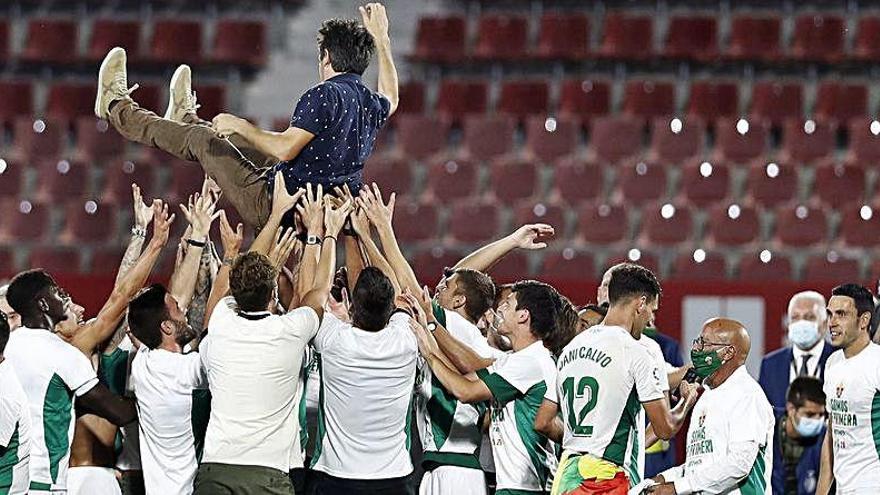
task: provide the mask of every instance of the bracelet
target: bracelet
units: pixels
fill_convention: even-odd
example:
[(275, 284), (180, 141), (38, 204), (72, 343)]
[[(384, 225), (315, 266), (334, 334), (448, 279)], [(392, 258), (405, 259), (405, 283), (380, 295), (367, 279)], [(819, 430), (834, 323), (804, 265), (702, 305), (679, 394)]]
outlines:
[(338, 243), (338, 241), (336, 237), (327, 235), (329, 236), (323, 236), (323, 240), (329, 239), (333, 239), (334, 242)]
[(146, 229), (142, 227), (138, 226), (133, 226), (131, 229), (131, 235), (134, 236), (142, 238), (146, 238)]
[(200, 248), (204, 248), (206, 245), (206, 240), (196, 241), (198, 240), (190, 239), (186, 239), (186, 242), (188, 245)]
[(235, 258), (224, 258), (222, 262), (222, 265), (227, 265), (231, 267), (235, 260)]

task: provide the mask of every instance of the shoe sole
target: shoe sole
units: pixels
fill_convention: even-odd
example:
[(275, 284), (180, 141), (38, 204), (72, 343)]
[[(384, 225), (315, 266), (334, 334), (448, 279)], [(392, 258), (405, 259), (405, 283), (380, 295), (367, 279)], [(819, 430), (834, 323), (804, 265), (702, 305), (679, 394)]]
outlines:
[(107, 65), (113, 57), (110, 56), (117, 52), (122, 52), (123, 56), (125, 56), (125, 49), (116, 46), (115, 48), (111, 49), (105, 57), (99, 69), (98, 76), (98, 86), (96, 95), (94, 112), (97, 117), (102, 119), (107, 117), (101, 115), (101, 99), (103, 91), (103, 87), (102, 82), (104, 73), (107, 69)]
[(174, 105), (174, 96), (173, 89), (177, 84), (179, 78), (183, 77), (184, 69), (183, 65), (177, 68), (172, 76), (169, 86), (168, 98), (169, 98), (167, 107), (164, 115), (164, 119), (173, 120), (171, 115), (171, 111)]

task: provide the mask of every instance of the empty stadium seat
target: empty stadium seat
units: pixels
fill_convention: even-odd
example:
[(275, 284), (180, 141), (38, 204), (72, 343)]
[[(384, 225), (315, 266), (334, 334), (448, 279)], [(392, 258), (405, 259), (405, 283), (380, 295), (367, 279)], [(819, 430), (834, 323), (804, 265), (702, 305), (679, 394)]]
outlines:
[(12, 147), (12, 154), (23, 161), (29, 162), (38, 158), (48, 158), (57, 157), (65, 145), (65, 139), (67, 131), (66, 123), (53, 119), (35, 119), (31, 117), (18, 117), (13, 122), (13, 131), (14, 139)]
[(635, 263), (648, 269), (655, 273), (659, 273), (660, 264), (657, 255), (651, 252), (641, 249), (630, 248), (620, 255), (611, 255), (607, 257), (601, 267), (600, 274), (604, 273), (611, 267), (620, 263), (625, 262)]
[(644, 59), (650, 57), (653, 53), (653, 17), (646, 15), (637, 15), (619, 12), (609, 12), (604, 18), (604, 32), (601, 46), (599, 52), (603, 56), (615, 58), (638, 59)]
[(523, 118), (532, 114), (546, 114), (548, 108), (549, 90), (546, 82), (535, 80), (511, 80), (502, 82), (497, 108), (497, 112), (510, 114), (518, 118)]
[(567, 248), (560, 251), (548, 252), (544, 259), (541, 268), (538, 273), (539, 277), (554, 280), (582, 280), (595, 278), (595, 262), (591, 252)]
[(463, 243), (472, 244), (484, 242), (493, 239), (497, 236), (500, 218), (499, 207), (494, 203), (465, 198), (452, 204), (448, 220), (447, 229), (451, 239)]
[(573, 120), (561, 118), (548, 118), (541, 116), (530, 116), (526, 122), (526, 137), (525, 150), (528, 157), (543, 162), (549, 162), (573, 152), (577, 149), (580, 139), (580, 126)]
[(37, 199), (48, 203), (61, 198), (66, 198), (70, 199), (85, 196), (89, 191), (91, 167), (85, 163), (63, 159), (62, 160), (46, 159), (40, 162), (38, 166), (39, 182), (36, 194)]
[(406, 157), (414, 159), (423, 159), (442, 150), (446, 145), (447, 136), (449, 129), (449, 124), (440, 119), (418, 115), (401, 115), (396, 117), (397, 125), (397, 145), (403, 152)]
[(464, 118), (462, 148), (466, 155), (478, 160), (485, 160), (502, 155), (512, 150), (516, 123), (512, 117), (507, 115), (483, 116), (474, 115)]
[(623, 106), (624, 112), (641, 117), (650, 118), (668, 116), (675, 113), (675, 89), (672, 83), (656, 81), (645, 81), (631, 80), (626, 83)]
[(705, 124), (698, 118), (678, 119), (662, 118), (654, 119), (651, 133), (650, 158), (664, 162), (679, 163), (702, 152), (705, 135)]
[(78, 37), (78, 32), (76, 20), (33, 18), (28, 21), (27, 34), (21, 56), (22, 61), (37, 63), (47, 63), (66, 64), (73, 63), (76, 59), (77, 52), (76, 48)]
[[(151, 111), (163, 116), (167, 105), (167, 99), (162, 97), (162, 90), (158, 84), (148, 83), (138, 83), (139, 85), (136, 91), (132, 94), (132, 98), (137, 102), (140, 107)], [(199, 111), (200, 115), (203, 112)]]
[(530, 255), (520, 251), (513, 251), (504, 256), (498, 263), (491, 268), (490, 273), (496, 284), (501, 283), (512, 283), (521, 280), (525, 277), (528, 277), (530, 273), (529, 261)]
[(838, 163), (833, 160), (828, 160), (816, 166), (812, 192), (824, 203), (836, 209), (851, 203), (861, 204), (865, 198), (867, 182), (865, 169), (852, 163)]
[(709, 250), (699, 249), (694, 251), (680, 252), (673, 261), (669, 278), (678, 280), (699, 281), (705, 281), (722, 280), (726, 278), (727, 271), (725, 258), (722, 254)]
[(793, 279), (793, 274), (791, 261), (781, 253), (775, 252), (768, 250), (762, 250), (758, 252), (750, 252), (744, 255), (740, 260), (738, 266), (736, 279), (743, 282), (777, 282)]
[(660, 203), (655, 203), (642, 208), (641, 227), (641, 244), (648, 246), (667, 246), (680, 244), (689, 240), (694, 230), (694, 222), (691, 210), (686, 204)]
[(395, 233), (402, 242), (417, 242), (431, 239), (440, 236), (438, 210), (433, 204), (419, 203), (411, 201), (399, 201), (395, 207), (395, 214), (393, 220)]
[(490, 167), (489, 189), (492, 193), (493, 199), (499, 200), (502, 204), (509, 205), (539, 195), (541, 191), (540, 171), (534, 162), (514, 158), (510, 159), (499, 159), (493, 162)]
[(26, 167), (9, 159), (0, 158), (0, 197), (19, 197), (23, 191)]
[(669, 57), (702, 60), (712, 60), (718, 55), (718, 28), (716, 18), (708, 16), (675, 16), (670, 19), (664, 49), (664, 54)]
[(6, 19), (0, 19), (0, 62), (5, 62), (9, 58), (10, 50), (10, 30), (9, 25)]
[(625, 209), (620, 205), (597, 202), (583, 203), (577, 211), (579, 239), (589, 244), (614, 244), (625, 240), (628, 235), (628, 221)]
[(785, 122), (783, 129), (782, 152), (784, 157), (800, 163), (810, 163), (825, 157), (834, 152), (836, 143), (836, 125), (827, 122), (811, 120), (790, 119)]
[(849, 258), (844, 257), (835, 252), (829, 252), (828, 254), (811, 256), (806, 262), (802, 279), (811, 282), (841, 284), (860, 280), (861, 278), (859, 263), (857, 259)]
[(737, 163), (744, 163), (752, 159), (762, 156), (768, 144), (769, 134), (769, 127), (763, 121), (729, 118), (719, 118), (715, 123), (715, 147), (720, 158)]
[(501, 15), (489, 14), (482, 17), (478, 20), (477, 37), (472, 53), (475, 57), (483, 59), (502, 59), (511, 60), (524, 57), (527, 51), (528, 33), (528, 21), (526, 17), (518, 15)]
[(114, 241), (117, 235), (116, 205), (100, 204), (94, 201), (71, 201), (66, 205), (65, 220), (58, 239), (64, 245), (78, 246), (84, 243), (91, 244), (102, 244)]
[(798, 179), (797, 172), (794, 166), (788, 163), (758, 159), (749, 166), (748, 177), (744, 195), (757, 203), (767, 207), (772, 207), (795, 198), (798, 192)]
[(466, 23), (464, 17), (456, 16), (447, 16), (445, 17), (423, 17), (419, 19), (415, 40), (415, 47), (412, 55), (414, 59), (434, 62), (453, 62), (463, 59), (465, 55), (466, 31)]
[(781, 28), (781, 20), (777, 17), (754, 17), (749, 15), (735, 16), (731, 24), (730, 40), (727, 55), (736, 59), (774, 60), (779, 57), (780, 50)]
[(119, 266), (124, 256), (125, 248), (118, 246), (110, 246), (108, 247), (98, 247), (92, 251), (92, 254), (87, 272), (96, 273), (106, 272), (112, 268), (109, 267)]
[(738, 246), (748, 244), (758, 240), (760, 236), (760, 225), (757, 212), (753, 207), (736, 203), (717, 203), (711, 208), (706, 227), (708, 240), (720, 246)]
[(213, 62), (254, 67), (260, 67), (266, 64), (269, 48), (265, 22), (259, 21), (228, 19), (221, 19), (217, 22), (211, 57)]
[(413, 265), (419, 280), (424, 281), (430, 284), (436, 284), (442, 279), (445, 268), (449, 268), (455, 265), (463, 256), (461, 252), (457, 250), (437, 246), (433, 246), (427, 249), (419, 250), (413, 257), (414, 261)]
[(412, 113), (419, 114), (425, 112), (425, 89), (424, 84), (418, 81), (409, 81), (404, 83), (400, 84), (399, 91), (399, 102), (396, 114)]
[(767, 81), (762, 81), (755, 84), (753, 88), (751, 107), (751, 114), (766, 119), (774, 124), (781, 124), (786, 118), (803, 118), (803, 91), (801, 85), (797, 83), (782, 83)]
[(855, 37), (853, 41), (852, 55), (855, 59), (873, 61), (880, 60), (880, 17), (873, 17), (865, 16), (858, 20)]
[(791, 55), (797, 59), (814, 61), (835, 62), (840, 60), (843, 55), (846, 36), (846, 23), (843, 18), (835, 15), (806, 14), (798, 17), (795, 21), (794, 33), (791, 50)]
[(624, 164), (618, 168), (618, 190), (621, 195), (621, 200), (628, 203), (637, 204), (666, 197), (667, 193), (667, 171), (663, 165), (642, 160), (638, 160)]
[[(197, 93), (197, 97), (200, 108), (198, 112), (201, 117), (209, 121), (219, 113), (227, 111), (226, 100), (226, 88), (224, 85), (212, 84), (196, 84), (193, 89)], [(164, 113), (165, 106), (163, 103), (162, 108), (162, 113)]]
[(11, 244), (16, 244), (22, 242), (36, 241), (42, 238), (48, 228), (49, 212), (48, 206), (35, 202), (13, 198), (8, 198), (0, 201), (0, 211), (5, 212), (0, 221), (0, 242)]
[(81, 250), (69, 247), (59, 247), (41, 246), (33, 248), (29, 254), (27, 264), (28, 267), (41, 268), (55, 276), (62, 274), (81, 274)]
[(643, 131), (644, 124), (640, 119), (629, 116), (607, 116), (594, 119), (591, 126), (589, 140), (589, 147), (596, 159), (601, 161), (614, 163), (624, 158), (638, 153), (642, 151)]
[(699, 80), (691, 83), (687, 114), (701, 118), (707, 121), (712, 121), (720, 117), (735, 117), (739, 115), (739, 95), (737, 83), (730, 81), (717, 81)]
[(132, 200), (131, 184), (135, 183), (141, 188), (144, 198), (153, 198), (155, 193), (155, 164), (137, 161), (120, 161), (104, 166), (103, 191), (100, 197), (102, 202), (107, 203), (126, 204)]
[(875, 206), (871, 206), (858, 203), (851, 203), (843, 207), (839, 232), (839, 237), (845, 246), (869, 249), (877, 248), (878, 239), (880, 239), (880, 210)]
[(125, 148), (125, 140), (116, 130), (111, 128), (107, 121), (99, 120), (92, 116), (81, 116), (76, 119), (76, 134), (77, 158), (91, 162), (103, 162), (108, 159), (117, 158), (124, 154)]
[(96, 88), (92, 83), (67, 83), (63, 82), (54, 84), (49, 87), (45, 113), (48, 117), (71, 121), (80, 116), (92, 115), (94, 111), (94, 103)]
[(778, 207), (775, 214), (775, 236), (784, 246), (797, 247), (806, 247), (823, 242), (828, 234), (828, 220), (823, 209), (798, 204)]
[(488, 103), (488, 83), (480, 80), (466, 80), (444, 79), (439, 86), (436, 107), (437, 113), (457, 121), (468, 114), (481, 114), (486, 112)]
[(364, 173), (365, 183), (375, 182), (387, 190), (397, 192), (398, 196), (409, 194), (413, 188), (413, 175), (411, 165), (407, 160), (397, 157), (386, 155), (377, 155), (373, 154), (368, 160), (364, 168)]
[(0, 250), (0, 276), (11, 276), (18, 271), (15, 261), (15, 257), (13, 251), (9, 249), (4, 248)]
[(172, 64), (186, 63), (193, 64), (201, 63), (202, 57), (202, 24), (198, 21), (167, 19), (156, 20), (153, 26), (153, 30), (149, 50), (149, 57), (153, 62)]
[(849, 150), (855, 162), (863, 166), (876, 165), (880, 160), (880, 121), (874, 119), (861, 117), (852, 119), (848, 123)]
[(553, 167), (554, 173), (554, 190), (558, 197), (569, 204), (577, 204), (585, 200), (592, 200), (597, 198), (602, 194), (604, 181), (602, 168), (596, 164), (572, 158), (564, 158)]
[(537, 46), (534, 52), (537, 57), (547, 59), (579, 60), (585, 58), (589, 54), (590, 32), (590, 25), (589, 18), (585, 15), (567, 12), (547, 12), (541, 18)]
[(110, 18), (98, 18), (93, 22), (85, 58), (92, 61), (102, 60), (113, 47), (122, 47), (126, 50), (127, 60), (136, 61), (141, 57), (141, 27), (142, 23), (135, 20), (125, 20)]
[(516, 207), (514, 213), (514, 220), (516, 225), (520, 225), (536, 223), (543, 223), (551, 225), (555, 230), (555, 239), (562, 239), (568, 237), (568, 231), (566, 219), (566, 208), (561, 205), (544, 202), (537, 202), (533, 200), (527, 200), (519, 203)]
[(868, 89), (866, 85), (842, 83), (834, 80), (825, 80), (818, 84), (814, 112), (817, 118), (830, 119), (839, 122), (844, 122), (856, 117), (863, 117), (868, 110)]
[(10, 121), (16, 117), (33, 115), (33, 88), (30, 82), (25, 81), (4, 80), (0, 82), (0, 123), (6, 121)]
[(184, 203), (190, 195), (200, 191), (204, 180), (204, 172), (198, 164), (186, 162), (174, 163), (170, 168), (170, 177), (168, 183), (168, 190), (162, 192), (162, 197), (167, 199), (173, 202)]
[(607, 81), (597, 80), (567, 79), (562, 82), (559, 100), (559, 115), (564, 116), (570, 116), (586, 120), (590, 119), (595, 116), (607, 115), (610, 110), (610, 86)]
[(729, 166), (722, 162), (697, 159), (692, 159), (683, 166), (680, 180), (681, 198), (697, 207), (705, 207), (725, 199), (729, 196), (731, 182)]
[(428, 168), (427, 188), (426, 192), (440, 203), (444, 203), (451, 200), (473, 196), (478, 192), (479, 180), (479, 167), (472, 160), (452, 158), (442, 158), (432, 162)]

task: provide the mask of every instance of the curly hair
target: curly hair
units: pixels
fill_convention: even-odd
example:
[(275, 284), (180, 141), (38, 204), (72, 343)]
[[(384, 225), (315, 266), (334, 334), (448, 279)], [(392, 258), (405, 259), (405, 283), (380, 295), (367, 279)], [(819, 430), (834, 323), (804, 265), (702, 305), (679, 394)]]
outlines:
[(333, 70), (340, 73), (354, 73), (362, 76), (368, 66), (375, 50), (375, 41), (363, 25), (354, 20), (347, 20), (335, 18), (324, 21), (318, 32), (317, 38), (319, 53), (321, 60), (328, 53)]
[(238, 257), (233, 264), (230, 276), (230, 286), (231, 292), (240, 310), (250, 312), (266, 310), (271, 300), (276, 284), (278, 273), (268, 258), (264, 254), (250, 252)]

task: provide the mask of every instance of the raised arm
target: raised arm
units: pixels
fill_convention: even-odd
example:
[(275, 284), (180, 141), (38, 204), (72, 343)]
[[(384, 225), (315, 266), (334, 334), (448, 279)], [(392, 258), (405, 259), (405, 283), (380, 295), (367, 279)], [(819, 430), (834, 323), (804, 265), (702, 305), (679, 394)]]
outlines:
[(221, 210), (220, 219), (220, 228), (221, 242), (223, 246), (224, 252), (222, 264), (210, 293), (205, 311), (204, 322), (204, 326), (208, 325), (212, 313), (215, 307), (223, 297), (225, 297), (229, 290), (229, 278), (232, 265), (240, 251), (243, 240), (243, 226), (240, 222), (235, 229), (230, 225), (227, 217), (225, 211)]
[(287, 190), (283, 174), (284, 173), (278, 172), (275, 177), (272, 205), (269, 218), (261, 231), (254, 241), (249, 251), (263, 254), (268, 256), (273, 244), (273, 240), (285, 214), (294, 206), (302, 195), (304, 191), (300, 190), (293, 194), (289, 194)]
[(113, 292), (94, 320), (83, 326), (70, 343), (88, 355), (96, 350), (111, 337), (122, 317), (130, 300), (145, 283), (168, 239), (170, 226), (174, 219), (174, 215), (169, 215), (167, 205), (160, 200), (155, 200), (153, 204), (154, 221), (153, 230), (153, 236), (139, 260), (123, 278)]
[(182, 262), (173, 275), (168, 290), (175, 299), (182, 311), (186, 312), (188, 308), (194, 292), (202, 256), (207, 247), (209, 233), (212, 222), (219, 216), (219, 212), (215, 214), (216, 204), (210, 196), (204, 196), (196, 194), (187, 208), (180, 204), (181, 209), (191, 228), (190, 238), (186, 239), (185, 254)]
[[(371, 234), (370, 222), (365, 211), (361, 207), (351, 214), (352, 225), (357, 235), (356, 242), (360, 247), (367, 259), (364, 260), (364, 264), (375, 267), (382, 271), (390, 279), (396, 294), (401, 294), (401, 289), (400, 284), (393, 269), (383, 254), (373, 240)], [(350, 282), (352, 286), (356, 283), (359, 272), (354, 274), (350, 268), (349, 271)]]
[(313, 133), (298, 127), (290, 127), (282, 132), (267, 131), (255, 126), (246, 120), (228, 113), (220, 113), (213, 119), (212, 128), (222, 137), (227, 137), (233, 134), (239, 134), (263, 154), (274, 157), (279, 161), (290, 161), (297, 157), (302, 150), (314, 137)]
[(124, 426), (131, 423), (137, 419), (137, 412), (134, 399), (124, 397), (113, 394), (105, 385), (99, 383), (90, 390), (76, 399), (77, 413), (81, 412), (94, 414), (107, 420), (111, 423), (117, 426)]
[(323, 319), (323, 311), (329, 296), (333, 281), (336, 259), (337, 238), (353, 206), (349, 200), (337, 208), (328, 202), (324, 207), (324, 239), (321, 245), (321, 253), (314, 279), (314, 286), (302, 296), (301, 305), (311, 307), (317, 314), (319, 319)]
[(378, 92), (387, 98), (390, 103), (389, 116), (395, 112), (398, 106), (399, 98), (398, 76), (394, 63), (390, 44), (389, 23), (385, 7), (379, 3), (371, 3), (359, 8), (364, 25), (369, 33), (373, 36), (376, 48), (378, 63)]
[[(321, 184), (314, 188), (308, 183), (301, 202), (297, 204), (296, 208), (305, 230), (306, 238), (297, 272), (297, 279), (295, 287), (295, 295), (302, 297), (314, 287), (316, 278), (316, 271), (320, 261), (325, 232), (324, 221), (324, 206), (325, 200)], [(294, 307), (291, 301), (289, 308)]]
[(471, 379), (449, 366), (448, 357), (438, 346), (431, 333), (420, 324), (410, 324), (418, 340), (420, 352), (431, 369), (433, 374), (441, 383), (446, 390), (463, 403), (477, 403), (492, 399), (492, 393), (484, 382), (478, 379)]
[(643, 406), (653, 429), (654, 434), (657, 438), (667, 440), (673, 437), (679, 430), (684, 423), (688, 414), (697, 400), (698, 396), (695, 386), (684, 381), (680, 386), (681, 399), (672, 410), (670, 410), (668, 400), (665, 396), (659, 399), (644, 403)]
[(402, 290), (408, 289), (414, 294), (421, 293), (421, 288), (414, 272), (401, 251), (395, 236), (392, 225), (393, 212), (396, 198), (396, 193), (391, 194), (387, 204), (383, 201), (381, 191), (374, 182), (371, 187), (364, 187), (358, 199), (358, 206), (364, 210), (377, 231), (387, 260)]
[(534, 250), (543, 249), (548, 245), (538, 239), (554, 235), (554, 228), (546, 224), (528, 224), (522, 226), (514, 232), (507, 236), (482, 247), (465, 257), (456, 264), (454, 268), (466, 268), (484, 272), (488, 271), (509, 253), (516, 249)]
[(114, 283), (114, 287), (118, 286), (122, 279), (136, 262), (140, 256), (146, 237), (147, 229), (153, 218), (153, 213), (152, 206), (144, 203), (141, 190), (137, 184), (133, 182), (132, 186), (133, 204), (134, 211), (133, 215), (134, 221), (134, 225), (131, 231), (131, 235)]

